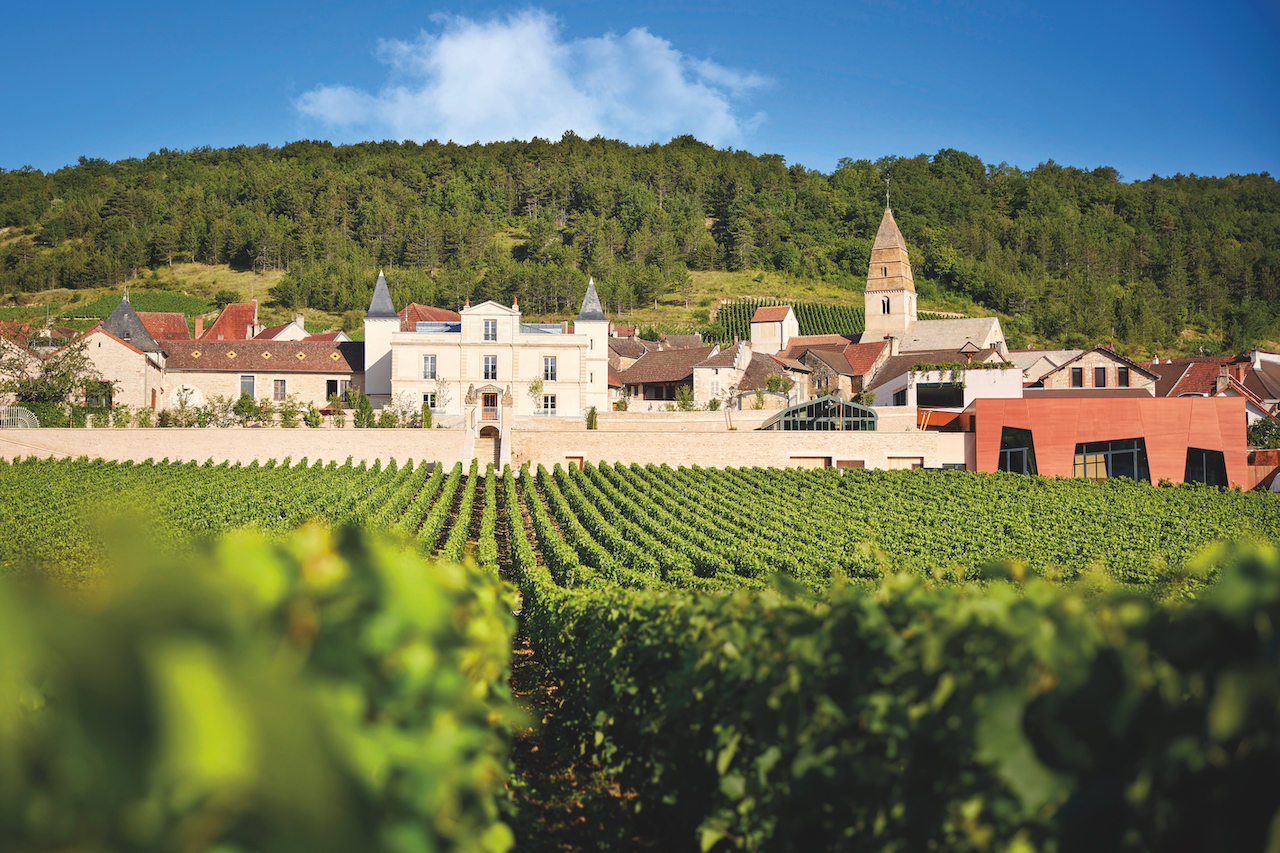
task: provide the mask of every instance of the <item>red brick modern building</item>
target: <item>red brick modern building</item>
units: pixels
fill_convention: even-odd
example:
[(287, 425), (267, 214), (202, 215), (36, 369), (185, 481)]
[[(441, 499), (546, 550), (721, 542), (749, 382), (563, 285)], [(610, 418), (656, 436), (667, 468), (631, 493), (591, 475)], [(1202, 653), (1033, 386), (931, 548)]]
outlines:
[(1250, 488), (1243, 397), (1162, 398), (1143, 396), (1046, 396), (1018, 399), (978, 399), (963, 413), (976, 434), (974, 468), (980, 471), (1008, 470), (1049, 476), (1102, 478), (1124, 476), (1137, 480), (1208, 483), (1214, 485)]

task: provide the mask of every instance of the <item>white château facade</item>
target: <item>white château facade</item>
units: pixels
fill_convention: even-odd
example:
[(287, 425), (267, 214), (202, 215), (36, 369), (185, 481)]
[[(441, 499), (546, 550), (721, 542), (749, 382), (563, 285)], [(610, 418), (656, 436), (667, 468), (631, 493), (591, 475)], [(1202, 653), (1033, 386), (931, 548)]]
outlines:
[[(608, 409), (608, 322), (592, 281), (589, 285), (580, 311), (569, 332), (567, 324), (530, 324), (522, 322), (518, 304), (509, 307), (490, 301), (462, 309), (457, 322), (418, 322), (414, 331), (402, 331), (401, 318), (396, 312), (381, 272), (365, 319), (365, 389), (375, 406), (408, 403), (429, 405), (438, 416), (467, 416), (469, 428), (485, 420), (508, 426), (512, 417), (543, 416), (580, 419), (592, 405), (600, 412)], [(534, 384), (542, 383), (539, 393), (529, 394)]]

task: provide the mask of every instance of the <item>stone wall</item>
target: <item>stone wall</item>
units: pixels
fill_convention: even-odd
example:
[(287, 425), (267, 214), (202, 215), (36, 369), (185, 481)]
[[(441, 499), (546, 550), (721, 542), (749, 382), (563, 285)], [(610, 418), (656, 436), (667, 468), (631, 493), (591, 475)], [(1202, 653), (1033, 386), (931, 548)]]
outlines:
[(287, 458), (344, 462), (349, 455), (356, 462), (421, 460), (436, 461), (449, 465), (462, 460), (464, 430), (357, 429), (326, 429), (262, 427), (220, 429), (49, 429), (0, 431), (0, 458), (88, 456), (117, 461), (143, 461), (147, 459), (203, 462), (208, 459), (244, 464)]
[[(972, 435), (925, 432), (861, 432), (853, 433), (698, 430), (691, 422), (677, 438), (670, 429), (582, 430), (514, 430), (511, 436), (512, 465), (530, 462), (549, 466), (575, 458), (591, 461), (724, 467), (786, 467), (818, 461), (860, 461), (868, 468), (910, 467), (915, 462), (930, 468), (973, 459)], [(357, 463), (408, 459), (470, 464), (465, 454), (465, 432), (460, 429), (284, 429), (275, 426), (225, 429), (62, 429), (6, 430), (0, 432), (0, 458), (88, 456), (116, 460), (230, 461), (243, 464), (288, 458), (344, 462), (349, 455)]]

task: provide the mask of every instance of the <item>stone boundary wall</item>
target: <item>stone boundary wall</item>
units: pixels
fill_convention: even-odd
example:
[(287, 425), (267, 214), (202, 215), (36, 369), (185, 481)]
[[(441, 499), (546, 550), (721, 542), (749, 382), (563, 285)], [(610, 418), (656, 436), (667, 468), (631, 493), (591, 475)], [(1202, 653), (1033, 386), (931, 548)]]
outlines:
[[(869, 468), (893, 468), (892, 458), (922, 460), (925, 468), (973, 460), (973, 434), (925, 432), (876, 432), (686, 431), (677, 437), (669, 430), (629, 431), (541, 431), (516, 429), (511, 432), (512, 467), (527, 462), (549, 466), (576, 458), (592, 461), (720, 467), (790, 467), (804, 463), (797, 459), (859, 460)], [(344, 462), (350, 455), (354, 462), (436, 461), (450, 467), (458, 460), (469, 466), (470, 457), (464, 458), (465, 434), (464, 430), (256, 428), (220, 429), (9, 429), (0, 431), (0, 458), (85, 456), (120, 461), (158, 460), (247, 463), (282, 459)]]
[(593, 463), (602, 461), (645, 464), (694, 465), (705, 467), (791, 467), (808, 464), (797, 460), (821, 458), (862, 461), (867, 468), (892, 468), (891, 459), (922, 459), (924, 467), (941, 467), (943, 463), (965, 463), (972, 454), (972, 434), (925, 432), (784, 432), (780, 431), (686, 432), (678, 440), (666, 431), (613, 433), (598, 431), (585, 431), (574, 434), (513, 432), (512, 467), (527, 462), (549, 466), (579, 458)]
[(326, 429), (263, 427), (233, 428), (69, 429), (0, 430), (0, 458), (11, 459), (27, 456), (53, 457), (86, 456), (117, 461), (141, 462), (147, 459), (180, 461), (248, 463), (291, 458), (295, 464), (305, 456), (310, 463), (336, 461), (341, 464), (350, 456), (355, 464), (396, 461), (437, 461), (450, 466), (463, 460), (464, 430), (362, 429)]

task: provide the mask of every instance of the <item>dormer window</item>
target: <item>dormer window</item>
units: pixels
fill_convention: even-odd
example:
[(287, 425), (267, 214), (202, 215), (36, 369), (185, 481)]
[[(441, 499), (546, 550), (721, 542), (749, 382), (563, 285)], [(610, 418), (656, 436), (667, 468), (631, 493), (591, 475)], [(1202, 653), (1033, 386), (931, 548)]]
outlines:
[(483, 341), (497, 341), (497, 319), (485, 319), (484, 324)]

